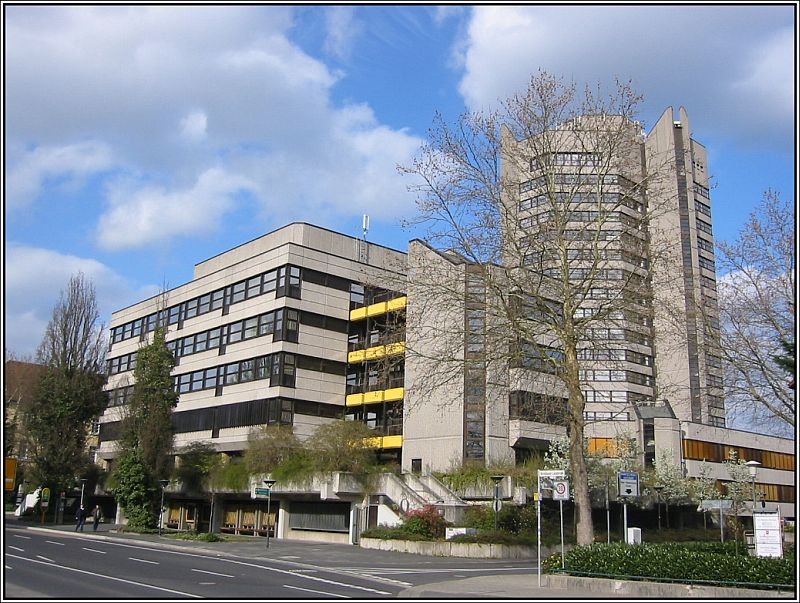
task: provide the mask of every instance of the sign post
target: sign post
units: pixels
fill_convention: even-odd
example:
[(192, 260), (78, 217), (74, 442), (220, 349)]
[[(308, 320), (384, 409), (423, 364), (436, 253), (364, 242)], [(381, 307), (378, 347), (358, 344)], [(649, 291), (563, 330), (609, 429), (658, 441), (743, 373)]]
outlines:
[(624, 543), (629, 544), (628, 534), (627, 515), (627, 497), (639, 497), (639, 475), (635, 472), (630, 472), (620, 471), (618, 474), (618, 491), (620, 496), (626, 499), (623, 505), (623, 515)]
[[(541, 499), (543, 487), (543, 482), (549, 485), (554, 479), (563, 479), (566, 474), (564, 470), (539, 470), (537, 473), (537, 492), (534, 494), (537, 502), (537, 555), (538, 577), (538, 586), (541, 587)], [(552, 486), (546, 488), (552, 490)]]
[(40, 506), (41, 510), (41, 523), (44, 524), (45, 512), (49, 505), (50, 492), (50, 488), (43, 488), (41, 494)]
[(563, 500), (569, 500), (569, 482), (565, 480), (553, 481), (553, 499), (559, 501), (560, 515), (561, 554), (562, 566), (563, 570), (565, 567), (564, 539)]

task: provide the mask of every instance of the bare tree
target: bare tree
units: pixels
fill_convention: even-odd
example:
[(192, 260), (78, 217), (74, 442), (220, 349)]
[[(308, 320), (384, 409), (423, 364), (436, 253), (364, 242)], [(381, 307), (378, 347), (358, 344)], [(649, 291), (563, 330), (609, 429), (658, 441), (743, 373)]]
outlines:
[[(429, 228), (423, 241), (411, 243), (408, 274), (407, 363), (413, 364), (411, 388), (428, 393), (417, 400), (463, 399), (469, 414), (485, 413), (486, 424), (501, 417), (500, 405), (485, 402), (500, 399), (504, 391), (520, 392), (516, 400), (510, 400), (508, 414), (532, 422), (563, 425), (569, 438), (569, 461), (577, 512), (577, 542), (587, 544), (593, 541), (588, 478), (584, 446), (586, 394), (593, 391), (601, 371), (624, 370), (626, 362), (636, 361), (633, 350), (651, 345), (654, 265), (672, 252), (654, 249), (649, 226), (660, 210), (657, 199), (648, 199), (644, 192), (671, 169), (669, 162), (652, 152), (645, 160), (643, 130), (634, 117), (640, 98), (628, 84), (620, 81), (608, 97), (588, 88), (580, 94), (574, 85), (542, 72), (532, 78), (525, 94), (507, 99), (499, 111), (465, 114), (451, 127), (438, 116), (427, 141), (412, 164), (400, 170), (417, 178), (418, 224)], [(476, 450), (488, 460), (493, 451), (480, 449), (481, 427), (476, 425)]]
[(102, 372), (105, 353), (104, 329), (99, 317), (95, 288), (92, 282), (80, 272), (70, 278), (66, 291), (62, 291), (59, 301), (54, 309), (43, 338), (37, 350), (37, 360), (43, 364), (68, 370), (84, 370), (98, 373)]
[(793, 371), (787, 371), (787, 364), (794, 365), (795, 323), (795, 230), (792, 206), (776, 192), (768, 190), (734, 242), (718, 243), (718, 263), (725, 276), (719, 281), (722, 349), (726, 363), (725, 386), (728, 409), (735, 418), (754, 427), (791, 434), (796, 424), (795, 392)]
[(62, 291), (37, 352), (37, 358), (44, 367), (30, 403), (26, 406), (23, 416), (23, 430), (27, 437), (28, 449), (32, 463), (31, 474), (34, 479), (54, 489), (76, 485), (78, 478), (91, 474), (91, 463), (86, 446), (89, 423), (106, 407), (107, 395), (102, 389), (105, 380), (102, 369), (104, 354), (104, 337), (93, 285), (81, 272), (70, 279), (66, 291)]

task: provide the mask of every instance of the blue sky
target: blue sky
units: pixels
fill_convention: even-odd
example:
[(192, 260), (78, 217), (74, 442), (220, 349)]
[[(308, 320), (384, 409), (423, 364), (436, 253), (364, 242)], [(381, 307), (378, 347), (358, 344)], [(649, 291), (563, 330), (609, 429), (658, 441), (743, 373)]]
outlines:
[(95, 282), (103, 321), (109, 323), (111, 312), (191, 279), (194, 264), (292, 221), (305, 221), (360, 237), (362, 213), (371, 215), (370, 240), (403, 250), (415, 233), (401, 229), (399, 221), (415, 216), (414, 199), (395, 166), (409, 163), (438, 110), (449, 121), (465, 110), (488, 108), (522, 89), (539, 68), (583, 84), (628, 79), (645, 96), (641, 119), (648, 130), (668, 106), (686, 106), (694, 137), (708, 147), (715, 238), (732, 240), (767, 188), (793, 200), (795, 181), (796, 5), (464, 5), (219, 5), (16, 5), (4, 3), (4, 349), (20, 357), (34, 354), (59, 293), (79, 269)]

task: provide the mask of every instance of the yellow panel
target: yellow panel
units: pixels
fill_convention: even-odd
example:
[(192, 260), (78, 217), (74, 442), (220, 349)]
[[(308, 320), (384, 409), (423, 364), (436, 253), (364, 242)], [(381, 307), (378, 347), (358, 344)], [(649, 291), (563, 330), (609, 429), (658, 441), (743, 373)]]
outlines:
[(364, 350), (364, 359), (370, 360), (375, 359), (382, 357), (386, 354), (386, 346), (376, 346)]
[(386, 313), (387, 309), (387, 302), (378, 302), (367, 307), (367, 316), (374, 316)]
[(407, 296), (403, 296), (389, 301), (387, 303), (387, 311), (393, 311), (398, 310), (406, 307), (407, 303)]
[(360, 307), (362, 308), (357, 308), (350, 311), (350, 321), (354, 321), (366, 318), (367, 314), (367, 307)]
[(364, 394), (351, 394), (346, 397), (346, 406), (353, 406), (360, 405), (364, 403)]
[(363, 394), (363, 401), (365, 404), (383, 401), (384, 397), (384, 393), (381, 389), (380, 391), (374, 391)]
[(348, 363), (355, 363), (364, 361), (366, 357), (366, 350), (356, 350), (348, 353)]
[(391, 436), (387, 436), (383, 437), (383, 448), (398, 448), (402, 447), (403, 436), (399, 435), (395, 435)]
[(398, 342), (390, 344), (386, 346), (386, 355), (391, 355), (400, 354), (405, 352), (405, 341), (401, 342)]
[(380, 448), (382, 439), (379, 435), (378, 437), (374, 437), (366, 438), (363, 440), (365, 447), (376, 448)]
[(404, 388), (402, 387), (385, 390), (384, 395), (384, 401), (391, 401), (402, 400), (404, 397)]

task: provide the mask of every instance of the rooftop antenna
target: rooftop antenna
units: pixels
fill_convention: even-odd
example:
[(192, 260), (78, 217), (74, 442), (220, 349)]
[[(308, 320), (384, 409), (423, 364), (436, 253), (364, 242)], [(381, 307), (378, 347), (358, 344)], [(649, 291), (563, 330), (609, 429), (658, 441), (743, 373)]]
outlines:
[(358, 244), (359, 258), (360, 261), (366, 263), (369, 261), (369, 247), (367, 241), (367, 236), (369, 228), (369, 217), (367, 214), (363, 214), (362, 220), (362, 224), (363, 238)]

